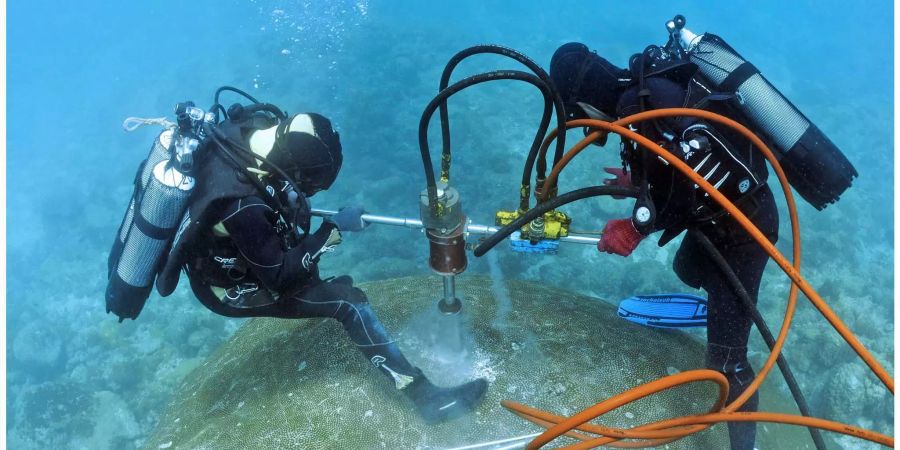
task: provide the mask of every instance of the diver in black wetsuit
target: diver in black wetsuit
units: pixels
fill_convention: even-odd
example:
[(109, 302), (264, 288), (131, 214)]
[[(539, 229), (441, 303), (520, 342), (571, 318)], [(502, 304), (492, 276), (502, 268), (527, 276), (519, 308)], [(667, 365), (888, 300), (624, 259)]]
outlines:
[[(308, 197), (331, 186), (341, 168), (342, 152), (339, 138), (328, 119), (318, 114), (298, 114), (277, 125), (263, 114), (241, 115), (237, 109), (229, 119), (216, 126), (223, 136), (207, 145), (242, 145), (292, 177), (298, 192), (269, 165), (239, 154), (240, 162), (250, 172), (237, 170), (233, 161), (228, 162), (224, 152), (206, 148), (197, 171), (197, 187), (158, 283), (161, 293), (174, 288), (179, 270), (184, 267), (196, 296), (210, 310), (229, 317), (332, 318), (338, 320), (361, 352), (394, 383), (395, 387), (412, 399), (419, 413), (429, 423), (451, 419), (472, 410), (484, 396), (487, 384), (483, 378), (452, 388), (441, 388), (432, 384), (420, 370), (409, 363), (379, 321), (365, 295), (346, 275), (324, 280), (320, 279), (317, 264), (321, 256), (333, 250), (341, 241), (342, 232), (361, 231), (364, 227), (361, 207), (349, 207), (326, 219), (314, 233), (309, 231), (310, 219)], [(252, 172), (265, 187), (266, 194), (246, 178)]]
[[(686, 230), (704, 233), (728, 262), (755, 304), (768, 256), (740, 225), (692, 182), (651, 153), (625, 141), (622, 152), (623, 168), (605, 168), (616, 178), (604, 180), (607, 185), (641, 186), (643, 194), (638, 200), (634, 217), (607, 221), (598, 247), (600, 251), (628, 256), (648, 234), (663, 231), (658, 243), (662, 246)], [(725, 115), (730, 113), (715, 98), (690, 63), (666, 64), (653, 54), (653, 49), (632, 57), (628, 69), (618, 68), (579, 43), (570, 43), (560, 47), (552, 57), (550, 75), (566, 104), (566, 110), (578, 118), (588, 117), (613, 120), (646, 110), (677, 107), (699, 107)], [(691, 117), (664, 119), (638, 126), (640, 132), (682, 159), (738, 206), (774, 244), (778, 236), (778, 213), (772, 192), (765, 183), (767, 172), (764, 160), (743, 136)], [(747, 358), (747, 346), (752, 320), (726, 278), (689, 232), (683, 240), (675, 256), (673, 270), (686, 285), (705, 290), (708, 295), (707, 366), (726, 375), (729, 382), (729, 403), (742, 394), (755, 376)], [(732, 423), (728, 424), (732, 450), (752, 450), (755, 442), (755, 423)], [(758, 394), (754, 394), (738, 411), (757, 411)]]

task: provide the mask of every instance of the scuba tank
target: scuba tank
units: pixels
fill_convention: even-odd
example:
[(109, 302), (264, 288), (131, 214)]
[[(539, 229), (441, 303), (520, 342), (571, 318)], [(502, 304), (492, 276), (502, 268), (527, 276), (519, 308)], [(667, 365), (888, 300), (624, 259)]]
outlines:
[(754, 67), (717, 35), (706, 33), (699, 36), (684, 28), (685, 20), (680, 14), (666, 24), (671, 37), (666, 47), (677, 57), (687, 59), (696, 65), (704, 78), (711, 82), (713, 90), (735, 94), (728, 102), (748, 119), (748, 127), (763, 136), (773, 146), (790, 183), (805, 200), (819, 210), (837, 201), (858, 174), (855, 168), (828, 137), (786, 98)]
[(191, 175), (193, 167), (193, 153), (199, 146), (200, 141), (195, 130), (197, 123), (213, 118), (188, 102), (177, 105), (178, 127), (164, 131), (155, 139), (148, 156), (142, 163), (137, 173), (132, 196), (109, 255), (108, 266), (108, 284), (106, 292), (106, 310), (119, 316), (120, 322), (127, 318), (135, 319), (143, 307), (165, 255), (185, 211), (195, 183)]

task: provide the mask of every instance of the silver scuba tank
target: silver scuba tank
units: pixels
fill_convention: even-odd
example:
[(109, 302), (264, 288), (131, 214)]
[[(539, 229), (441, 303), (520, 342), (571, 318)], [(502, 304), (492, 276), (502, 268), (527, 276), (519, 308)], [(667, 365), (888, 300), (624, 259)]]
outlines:
[(137, 317), (150, 293), (155, 277), (186, 208), (195, 183), (193, 178), (180, 172), (174, 163), (177, 158), (193, 152), (197, 144), (195, 140), (182, 139), (171, 130), (166, 130), (158, 136), (135, 181), (135, 189), (109, 256), (109, 282), (106, 292), (106, 310), (117, 314), (120, 320)]
[(138, 169), (134, 183), (134, 188), (130, 202), (122, 222), (119, 228), (110, 254), (108, 271), (111, 273), (120, 255), (127, 235), (132, 226), (134, 215), (135, 205), (137, 196), (145, 189), (150, 180), (152, 173), (152, 169), (160, 162), (170, 158), (168, 147), (171, 143), (173, 130), (164, 130), (154, 141), (148, 156)]
[(748, 126), (761, 134), (774, 147), (781, 164), (790, 183), (805, 200), (820, 210), (839, 199), (840, 195), (847, 189), (858, 174), (854, 167), (828, 137), (786, 98), (754, 67), (718, 36), (708, 33), (699, 36), (683, 28), (678, 28), (677, 37), (691, 62), (697, 65), (701, 74), (714, 84), (713, 88), (721, 92), (733, 92), (736, 97), (729, 102), (752, 122)]

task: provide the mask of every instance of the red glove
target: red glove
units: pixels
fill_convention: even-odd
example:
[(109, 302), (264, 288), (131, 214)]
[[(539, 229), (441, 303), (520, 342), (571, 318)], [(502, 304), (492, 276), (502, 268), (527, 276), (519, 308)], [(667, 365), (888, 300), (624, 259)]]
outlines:
[[(604, 185), (612, 186), (633, 187), (633, 184), (631, 180), (631, 172), (625, 173), (624, 169), (607, 167), (603, 169), (605, 172), (615, 176), (615, 178), (608, 178), (603, 180)], [(623, 199), (627, 197), (617, 195), (613, 195), (613, 199)]]
[(635, 229), (630, 218), (624, 219), (616, 219), (608, 221), (604, 229), (600, 240), (597, 245), (599, 251), (628, 257), (638, 245), (645, 237)]

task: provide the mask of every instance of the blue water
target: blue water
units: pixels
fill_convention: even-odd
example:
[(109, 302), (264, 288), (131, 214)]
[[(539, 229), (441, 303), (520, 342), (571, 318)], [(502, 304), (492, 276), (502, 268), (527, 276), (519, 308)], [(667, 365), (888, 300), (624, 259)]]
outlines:
[[(293, 112), (318, 111), (330, 117), (340, 130), (345, 150), (345, 166), (335, 188), (316, 197), (313, 206), (329, 208), (358, 203), (379, 214), (416, 217), (416, 195), (424, 186), (416, 134), (420, 113), (436, 91), (443, 64), (457, 51), (478, 43), (499, 43), (524, 52), (546, 68), (556, 46), (580, 40), (619, 65), (650, 43), (665, 43), (664, 22), (678, 12), (687, 16), (689, 29), (718, 33), (755, 65), (847, 154), (861, 175), (839, 203), (822, 212), (801, 205), (805, 275), (891, 372), (893, 356), (893, 14), (891, 2), (785, 1), (699, 2), (549, 2), (386, 2), (239, 1), (69, 2), (38, 0), (8, 4), (8, 153), (8, 324), (8, 438), (11, 448), (138, 448), (156, 423), (176, 382), (237, 328), (241, 322), (214, 316), (194, 300), (184, 285), (171, 298), (152, 297), (138, 321), (119, 324), (103, 308), (107, 252), (130, 195), (132, 175), (158, 130), (124, 133), (120, 125), (125, 116), (169, 117), (174, 103), (191, 99), (205, 107), (216, 87), (229, 83)], [(454, 147), (454, 183), (461, 190), (467, 214), (476, 222), (489, 223), (495, 210), (515, 207), (522, 162), (543, 107), (533, 87), (503, 81), (470, 89), (451, 100)], [(802, 303), (787, 351), (816, 414), (891, 433), (893, 400), (816, 313)], [(684, 289), (668, 267), (677, 242), (661, 249), (647, 241), (628, 260), (573, 246), (550, 258), (521, 257), (503, 249), (497, 259), (504, 276), (534, 279), (614, 300), (641, 293)], [(361, 281), (427, 272), (425, 239), (411, 231), (381, 228), (351, 237), (322, 267), (328, 273), (349, 273)], [(574, 163), (560, 186), (564, 191), (600, 182), (603, 166), (617, 166), (615, 149), (588, 154)], [(605, 200), (568, 207), (579, 229), (600, 229), (605, 220), (627, 215), (631, 203)], [(771, 263), (761, 291), (760, 306), (774, 328), (780, 324), (788, 283)], [(462, 64), (456, 77), (496, 68), (520, 68), (496, 57), (480, 56)], [(471, 273), (491, 274), (486, 261), (472, 259)], [(785, 227), (779, 247), (789, 250), (789, 233)], [(765, 354), (761, 342), (750, 341), (759, 359)], [(864, 445), (857, 441), (842, 440), (840, 446)]]

